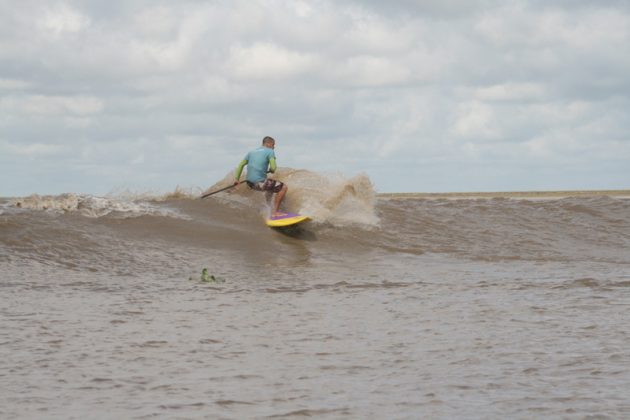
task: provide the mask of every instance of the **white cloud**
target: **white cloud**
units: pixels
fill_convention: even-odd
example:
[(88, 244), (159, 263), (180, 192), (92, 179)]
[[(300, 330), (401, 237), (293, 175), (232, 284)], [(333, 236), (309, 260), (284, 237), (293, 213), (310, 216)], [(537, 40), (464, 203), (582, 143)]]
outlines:
[(420, 27), (418, 27), (418, 22), (407, 23), (400, 25), (373, 13), (365, 13), (362, 9), (356, 10), (350, 10), (350, 21), (351, 25), (346, 29), (340, 41), (343, 46), (356, 52), (367, 54), (381, 54), (386, 56), (390, 56), (407, 52), (417, 44), (417, 38)]
[(230, 49), (230, 55), (227, 63), (228, 73), (239, 79), (258, 81), (259, 80), (280, 80), (289, 77), (293, 77), (307, 72), (313, 68), (316, 63), (315, 59), (312, 55), (296, 52), (272, 43), (257, 43), (250, 46), (235, 46)]
[[(556, 171), (569, 158), (582, 163), (605, 182), (606, 171), (628, 157), (630, 100), (630, 8), (614, 1), (544, 2), (540, 0), (521, 0), (506, 3), (495, 0), (422, 1), (304, 1), (274, 0), (219, 2), (182, 1), (86, 2), (71, 1), (0, 3), (0, 123), (3, 138), (22, 149), (3, 147), (2, 170), (40, 156), (52, 180), (67, 167), (89, 168), (90, 173), (124, 173), (128, 178), (152, 182), (151, 188), (194, 181), (201, 171), (221, 177), (265, 134), (278, 137), (281, 165), (293, 162), (313, 169), (367, 171), (379, 186), (421, 190), (434, 185), (428, 168), (443, 175), (442, 168), (450, 168), (450, 190), (466, 189), (465, 165), (508, 161), (516, 168), (541, 163)], [(418, 181), (405, 185), (389, 179), (403, 164)], [(107, 192), (109, 179), (84, 177), (82, 181)], [(525, 171), (514, 169), (514, 185), (526, 186)], [(22, 185), (30, 193), (38, 181), (25, 179)], [(208, 155), (217, 156), (218, 163), (207, 169)]]
[(547, 93), (545, 87), (538, 83), (504, 83), (480, 88), (476, 88), (472, 94), (474, 97), (482, 101), (525, 101), (540, 100), (544, 99)]
[(0, 90), (22, 90), (32, 85), (28, 81), (17, 79), (6, 79), (0, 78)]
[(344, 63), (338, 64), (333, 72), (333, 77), (337, 83), (341, 82), (344, 86), (372, 86), (372, 87), (406, 83), (411, 75), (408, 69), (400, 63), (386, 57), (364, 56), (349, 57)]
[(139, 36), (145, 37), (149, 39), (161, 40), (168, 40), (173, 38), (179, 30), (180, 26), (181, 13), (172, 7), (168, 7), (163, 4), (159, 4), (154, 7), (141, 9), (139, 12), (131, 17), (131, 21)]
[(490, 105), (477, 101), (473, 101), (462, 104), (458, 106), (458, 115), (454, 127), (454, 131), (457, 136), (476, 140), (499, 139), (501, 134), (497, 124), (494, 110)]
[(44, 15), (39, 20), (39, 24), (48, 32), (57, 37), (67, 33), (76, 33), (81, 31), (90, 25), (90, 19), (86, 16), (71, 7), (67, 4), (59, 3), (49, 8), (46, 8)]
[(295, 1), (290, 3), (288, 3), (293, 5), (296, 15), (303, 18), (309, 16), (313, 12), (313, 8), (312, 7), (308, 2), (302, 1)]
[(64, 96), (24, 95), (16, 95), (0, 98), (0, 109), (7, 113), (15, 113), (22, 114), (26, 116), (38, 115), (57, 116), (69, 115), (74, 116), (86, 116), (100, 113), (104, 108), (104, 104), (102, 100), (96, 97), (80, 96), (74, 97)]
[(22, 157), (26, 157), (30, 158), (35, 157), (42, 157), (49, 158), (56, 155), (61, 155), (69, 150), (64, 146), (57, 144), (38, 143), (22, 144), (18, 144), (0, 140), (0, 149), (6, 154), (10, 154)]

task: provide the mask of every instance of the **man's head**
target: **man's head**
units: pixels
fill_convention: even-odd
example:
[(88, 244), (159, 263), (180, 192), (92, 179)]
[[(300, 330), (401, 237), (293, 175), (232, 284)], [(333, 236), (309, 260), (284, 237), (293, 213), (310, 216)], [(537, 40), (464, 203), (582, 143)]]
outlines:
[(269, 148), (274, 148), (275, 146), (275, 141), (272, 137), (268, 136), (265, 136), (262, 141), (262, 145)]

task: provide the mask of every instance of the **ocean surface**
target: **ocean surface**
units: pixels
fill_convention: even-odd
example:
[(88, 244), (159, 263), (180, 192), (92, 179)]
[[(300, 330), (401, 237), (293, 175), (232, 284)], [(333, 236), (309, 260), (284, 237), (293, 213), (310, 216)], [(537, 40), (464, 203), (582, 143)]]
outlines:
[[(272, 230), (262, 223), (268, 207), (264, 196), (243, 186), (200, 200), (201, 191), (178, 190), (164, 195), (122, 193), (103, 197), (79, 194), (0, 198), (0, 419), (290, 418), (361, 419), (471, 418), (630, 418), (630, 199), (607, 196), (500, 198), (428, 198), (408, 193), (402, 198), (376, 194), (368, 176), (349, 178), (284, 168), (278, 176), (290, 186), (285, 209), (311, 215), (314, 220), (292, 229)], [(207, 191), (227, 185), (227, 178)]]

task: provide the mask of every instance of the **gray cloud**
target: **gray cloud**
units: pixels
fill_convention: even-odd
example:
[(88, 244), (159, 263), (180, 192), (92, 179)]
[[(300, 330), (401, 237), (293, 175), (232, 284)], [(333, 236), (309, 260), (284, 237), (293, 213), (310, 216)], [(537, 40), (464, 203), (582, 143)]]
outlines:
[(135, 1), (129, 2), (72, 1), (0, 3), (0, 195), (74, 191), (101, 193), (117, 188), (168, 190), (176, 185), (205, 186), (224, 176), (263, 135), (275, 135), (281, 165), (324, 171), (367, 172), (380, 190), (442, 190), (562, 188), (628, 188), (630, 172), (624, 169), (630, 155), (630, 97), (630, 10), (624, 2), (571, 1), (548, 4), (537, 0), (508, 2), (488, 1), (305, 2), (280, 0), (268, 2)]

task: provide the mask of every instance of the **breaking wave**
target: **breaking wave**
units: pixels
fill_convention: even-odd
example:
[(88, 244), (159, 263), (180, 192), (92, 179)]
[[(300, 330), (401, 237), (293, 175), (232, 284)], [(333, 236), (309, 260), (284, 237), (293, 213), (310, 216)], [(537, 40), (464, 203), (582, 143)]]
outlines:
[(322, 174), (282, 167), (274, 177), (289, 186), (284, 210), (310, 215), (313, 220), (294, 230), (271, 230), (261, 221), (270, 208), (264, 193), (252, 191), (244, 184), (200, 200), (201, 193), (215, 191), (231, 184), (231, 174), (206, 190), (178, 188), (166, 194), (126, 193), (104, 197), (76, 194), (0, 199), (0, 249), (8, 259), (22, 257), (104, 269), (115, 261), (134, 262), (124, 268), (131, 272), (144, 262), (149, 266), (164, 257), (169, 265), (195, 248), (204, 254), (209, 251), (228, 253), (232, 259), (247, 255), (247, 261), (282, 263), (283, 259), (305, 259), (324, 251), (340, 264), (349, 253), (387, 259), (391, 253), (414, 255), (439, 254), (458, 259), (468, 259), (482, 262), (519, 261), (567, 263), (585, 261), (630, 265), (630, 200), (610, 197), (571, 197), (540, 200), (500, 198), (456, 199), (429, 199), (410, 196), (400, 199), (377, 194), (368, 176), (361, 174), (350, 178), (335, 174)]
[(76, 212), (86, 217), (97, 218), (110, 215), (121, 217), (137, 217), (145, 215), (152, 215), (168, 217), (186, 218), (175, 210), (156, 206), (145, 199), (139, 199), (135, 197), (100, 197), (88, 195), (79, 195), (70, 193), (53, 196), (47, 196), (33, 195), (22, 198), (13, 199), (8, 202), (8, 206), (18, 209), (42, 211), (53, 213), (61, 213)]
[[(379, 220), (375, 212), (376, 196), (375, 189), (368, 176), (363, 174), (350, 178), (337, 174), (324, 175), (305, 170), (298, 170), (287, 168), (279, 168), (273, 178), (285, 183), (289, 188), (284, 205), (286, 210), (311, 216), (314, 221), (321, 224), (328, 223), (338, 226), (356, 225), (373, 226), (377, 225)], [(269, 212), (270, 207), (264, 194), (250, 190), (244, 183), (217, 198), (222, 200), (236, 202), (256, 208), (263, 215)], [(232, 181), (232, 174), (228, 173), (222, 181), (209, 188), (205, 193), (215, 191), (230, 185)]]

